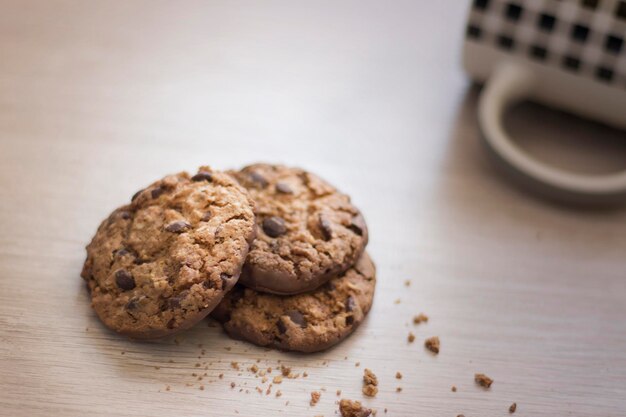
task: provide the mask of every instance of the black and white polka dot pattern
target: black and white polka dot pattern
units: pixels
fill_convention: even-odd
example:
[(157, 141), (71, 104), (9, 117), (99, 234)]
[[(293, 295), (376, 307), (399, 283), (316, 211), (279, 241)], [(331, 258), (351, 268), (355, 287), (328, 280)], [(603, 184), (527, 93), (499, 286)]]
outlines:
[(494, 45), (501, 50), (511, 54), (524, 55), (541, 64), (559, 67), (569, 72), (594, 79), (599, 82), (626, 87), (626, 0), (519, 0), (515, 1), (495, 0), (473, 0), (466, 36), (469, 41)]

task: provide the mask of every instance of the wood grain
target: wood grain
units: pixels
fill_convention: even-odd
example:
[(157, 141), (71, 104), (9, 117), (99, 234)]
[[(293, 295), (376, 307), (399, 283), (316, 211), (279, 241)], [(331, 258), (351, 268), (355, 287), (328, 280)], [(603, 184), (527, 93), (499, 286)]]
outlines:
[[(624, 416), (626, 412), (626, 211), (573, 209), (544, 202), (514, 188), (492, 168), (479, 143), (475, 115), (477, 94), (461, 71), (459, 61), (465, 6), (463, 2), (369, 1), (264, 2), (56, 1), (1, 1), (0, 14), (0, 390), (0, 414), (10, 416), (210, 415), (215, 416), (336, 415), (336, 391), (378, 409), (379, 416), (505, 416), (512, 401), (518, 404), (516, 416)], [(202, 163), (228, 169), (255, 161), (274, 161), (310, 168), (352, 195), (367, 217), (371, 231), (370, 253), (377, 263), (379, 282), (373, 312), (355, 335), (336, 348), (316, 355), (297, 355), (268, 351), (228, 339), (220, 330), (205, 323), (178, 337), (154, 343), (134, 343), (108, 332), (95, 317), (79, 274), (87, 244), (101, 219), (145, 185), (167, 173), (194, 169)], [(535, 107), (517, 112), (511, 124), (524, 136), (557, 131), (572, 118)], [(279, 361), (309, 375), (273, 386), (284, 394), (279, 398), (254, 391), (261, 381), (244, 369), (257, 362), (275, 369)], [(365, 399), (360, 392), (363, 367), (371, 368), (380, 378), (380, 392), (375, 399)], [(614, 140), (604, 162), (594, 166), (616, 166), (623, 155), (623, 144)], [(474, 372), (483, 372), (496, 380), (488, 392), (473, 383)], [(423, 348), (424, 338), (438, 335), (442, 352), (435, 357)], [(413, 327), (411, 317), (422, 311), (431, 317), (428, 323)], [(325, 389), (317, 406), (309, 407), (310, 391)], [(536, 140), (527, 146), (535, 152), (554, 148)], [(410, 330), (418, 337), (412, 345), (406, 341)], [(201, 383), (191, 374), (208, 373)], [(239, 372), (231, 367), (231, 360), (242, 365)]]

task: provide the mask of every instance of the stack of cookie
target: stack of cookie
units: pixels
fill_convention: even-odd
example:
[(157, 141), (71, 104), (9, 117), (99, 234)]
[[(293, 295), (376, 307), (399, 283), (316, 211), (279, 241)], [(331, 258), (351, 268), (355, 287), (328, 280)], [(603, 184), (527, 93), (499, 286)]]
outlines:
[(162, 337), (190, 327), (211, 313), (232, 337), (285, 350), (312, 352), (328, 348), (349, 335), (362, 321), (372, 305), (375, 283), (375, 267), (364, 249), (368, 240), (367, 227), (361, 214), (347, 196), (316, 176), (301, 169), (257, 163), (235, 172), (222, 173), (203, 166), (193, 177), (185, 173), (168, 176), (135, 194), (130, 203), (117, 209), (102, 223), (87, 250), (87, 256), (81, 276), (87, 281), (95, 311), (108, 328), (133, 338), (146, 339)]

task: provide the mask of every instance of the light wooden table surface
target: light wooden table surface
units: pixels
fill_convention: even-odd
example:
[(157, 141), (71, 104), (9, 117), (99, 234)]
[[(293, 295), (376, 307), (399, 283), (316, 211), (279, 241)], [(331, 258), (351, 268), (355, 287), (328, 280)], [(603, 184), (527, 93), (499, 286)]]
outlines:
[[(336, 415), (336, 391), (378, 409), (378, 416), (506, 416), (511, 402), (518, 402), (518, 416), (626, 416), (626, 210), (575, 210), (546, 203), (512, 187), (492, 167), (480, 146), (475, 117), (477, 94), (459, 68), (465, 4), (459, 1), (270, 1), (170, 2), (0, 1), (0, 416), (217, 416)], [(349, 193), (365, 214), (371, 230), (370, 252), (377, 263), (379, 280), (374, 308), (365, 324), (340, 347), (314, 355), (297, 355), (268, 351), (228, 339), (219, 328), (202, 324), (177, 338), (154, 343), (133, 343), (106, 330), (95, 317), (79, 274), (88, 242), (102, 218), (141, 187), (165, 174), (209, 164), (222, 169), (256, 161), (273, 161), (310, 168)], [(582, 130), (594, 136), (625, 136), (532, 106), (512, 118), (529, 150), (542, 150), (541, 131), (568, 137)], [(262, 366), (276, 367), (279, 360), (309, 377), (283, 381), (268, 397), (254, 389), (262, 383), (245, 369), (259, 359)], [(381, 390), (375, 399), (364, 399), (360, 391), (365, 366), (378, 374)], [(624, 164), (625, 147), (615, 137), (607, 158), (593, 169)], [(441, 353), (435, 357), (423, 348), (424, 338), (435, 335), (441, 337)], [(489, 391), (476, 387), (473, 373), (482, 371), (496, 380)], [(430, 323), (414, 327), (409, 320), (419, 311), (430, 315)], [(324, 389), (318, 406), (309, 407), (310, 391)], [(590, 155), (596, 140), (578, 140), (580, 148)], [(578, 161), (577, 157), (557, 150), (557, 162)], [(412, 345), (406, 341), (410, 330), (418, 337)], [(241, 375), (229, 365), (233, 360), (242, 366)], [(208, 374), (200, 383), (192, 374)]]

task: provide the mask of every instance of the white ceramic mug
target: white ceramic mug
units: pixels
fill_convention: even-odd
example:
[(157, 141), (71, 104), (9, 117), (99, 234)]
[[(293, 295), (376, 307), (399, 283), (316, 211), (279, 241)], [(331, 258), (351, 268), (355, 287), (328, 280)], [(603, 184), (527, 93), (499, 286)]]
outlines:
[(484, 140), (488, 148), (502, 165), (536, 189), (570, 201), (591, 202), (626, 201), (626, 172), (604, 175), (585, 175), (557, 169), (534, 158), (517, 146), (503, 127), (503, 115), (510, 106), (525, 99), (530, 99), (626, 130), (626, 0), (519, 0), (515, 1), (493, 0), (472, 0), (463, 52), (463, 63), (466, 70), (476, 81), (485, 83), (479, 102), (478, 117)]

